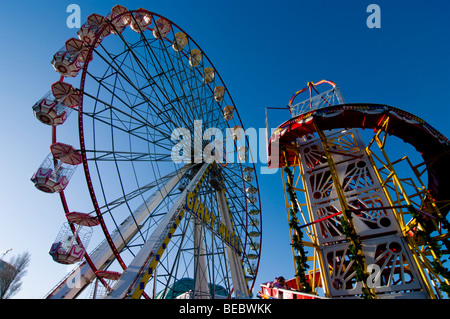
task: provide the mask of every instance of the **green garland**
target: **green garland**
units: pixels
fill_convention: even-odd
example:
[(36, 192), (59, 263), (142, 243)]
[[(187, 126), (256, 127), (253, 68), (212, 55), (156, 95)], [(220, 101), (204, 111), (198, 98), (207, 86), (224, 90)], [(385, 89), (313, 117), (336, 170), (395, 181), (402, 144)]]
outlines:
[[(441, 246), (436, 239), (432, 238), (428, 231), (420, 230), (415, 233), (422, 241), (428, 245), (429, 249), (433, 251), (436, 257), (433, 261), (430, 262), (435, 273), (439, 275), (448, 280), (450, 280), (450, 271), (442, 265), (441, 258), (442, 257)], [(412, 206), (409, 206), (408, 209), (411, 214), (415, 219), (422, 229), (426, 229), (426, 222), (422, 214)], [(440, 288), (450, 297), (450, 285), (446, 284), (445, 282), (441, 282)], [(437, 218), (439, 222), (441, 222), (447, 231), (449, 230), (449, 224), (447, 220), (441, 218)]]
[(298, 202), (297, 198), (292, 186), (294, 177), (292, 171), (289, 169), (287, 156), (285, 147), (280, 147), (283, 153), (284, 161), (284, 171), (286, 172), (287, 176), (286, 188), (289, 195), (292, 206), (289, 210), (290, 216), (289, 226), (293, 231), (293, 241), (292, 246), (298, 255), (294, 257), (296, 262), (297, 270), (296, 276), (300, 282), (301, 286), (299, 290), (308, 293), (312, 292), (312, 289), (307, 280), (305, 273), (309, 266), (307, 263), (307, 258), (306, 253), (304, 249), (302, 238), (303, 238), (303, 232), (301, 231), (297, 216), (298, 212), (297, 202)]
[[(306, 280), (305, 272), (308, 267), (307, 263), (307, 259), (302, 242), (303, 233), (300, 228), (297, 217), (298, 209), (297, 204), (297, 197), (292, 187), (293, 179), (293, 175), (288, 165), (288, 161), (285, 147), (280, 147), (283, 153), (284, 163), (284, 170), (288, 176), (286, 184), (287, 191), (293, 204), (290, 210), (291, 219), (289, 225), (294, 230), (293, 243), (292, 245), (299, 255), (295, 257), (297, 265), (297, 273), (296, 275), (303, 286), (303, 291), (308, 292), (312, 290)], [(355, 279), (364, 283), (367, 282), (368, 275), (364, 270), (365, 263), (363, 254), (362, 253), (362, 245), (357, 234), (355, 232), (348, 221), (352, 218), (350, 212), (342, 212), (345, 217), (341, 217), (341, 224), (343, 228), (343, 232), (350, 242), (349, 249), (350, 254), (349, 257), (353, 262), (355, 271)], [(367, 286), (363, 284), (362, 292), (365, 299), (374, 299), (375, 296)]]
[(349, 253), (350, 251), (349, 257), (353, 262), (353, 267), (355, 271), (355, 280), (363, 283), (362, 291), (364, 299), (374, 299), (375, 295), (371, 291), (364, 283), (366, 283), (369, 276), (364, 270), (365, 264), (364, 257), (362, 253), (362, 245), (359, 239), (359, 237), (355, 232), (353, 228), (350, 224), (348, 220), (352, 219), (351, 213), (348, 211), (344, 211), (343, 215), (340, 219), (341, 224), (343, 232), (347, 239), (350, 243), (348, 247)]

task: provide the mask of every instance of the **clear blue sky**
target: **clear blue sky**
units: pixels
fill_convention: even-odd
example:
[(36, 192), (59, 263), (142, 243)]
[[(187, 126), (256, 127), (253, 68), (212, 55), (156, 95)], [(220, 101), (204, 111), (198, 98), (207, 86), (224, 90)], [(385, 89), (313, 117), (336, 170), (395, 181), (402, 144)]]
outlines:
[[(264, 128), (264, 111), (266, 107), (284, 107), (294, 92), (304, 87), (308, 81), (317, 81), (325, 78), (337, 82), (347, 102), (366, 102), (383, 103), (404, 109), (424, 119), (446, 136), (450, 137), (448, 90), (450, 83), (450, 27), (448, 21), (449, 1), (316, 0), (243, 1), (166, 0), (162, 1), (123, 1), (119, 3), (130, 9), (144, 8), (168, 17), (192, 36), (212, 61), (226, 84), (239, 111), (245, 127)], [(51, 140), (50, 130), (34, 118), (31, 107), (49, 88), (59, 78), (50, 63), (53, 54), (60, 49), (68, 38), (76, 36), (76, 30), (66, 27), (67, 6), (72, 3), (80, 5), (83, 22), (91, 12), (106, 15), (117, 1), (26, 1), (2, 1), (2, 27), (0, 31), (0, 91), (2, 114), (0, 118), (2, 181), (0, 185), (0, 250), (13, 249), (5, 259), (25, 251), (31, 252), (31, 263), (18, 298), (42, 298), (67, 272), (67, 268), (52, 261), (48, 251), (64, 220), (63, 211), (58, 196), (37, 191), (29, 179), (48, 153)], [(280, 174), (259, 176), (263, 216), (263, 247), (260, 271), (255, 292), (261, 282), (268, 281), (281, 274), (288, 278), (293, 277), (293, 268), (284, 199)], [(381, 29), (368, 29), (366, 8), (373, 2), (381, 7)], [(82, 171), (78, 170), (74, 179), (82, 189)], [(279, 124), (287, 118), (272, 118), (272, 124)]]

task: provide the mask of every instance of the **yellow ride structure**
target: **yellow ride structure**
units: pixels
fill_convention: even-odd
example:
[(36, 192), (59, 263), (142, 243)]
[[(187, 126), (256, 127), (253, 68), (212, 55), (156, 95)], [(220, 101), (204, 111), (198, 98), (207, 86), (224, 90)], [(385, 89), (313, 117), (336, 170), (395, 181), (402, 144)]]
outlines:
[[(442, 257), (449, 254), (449, 224), (446, 218), (450, 201), (449, 162), (450, 144), (446, 138), (423, 120), (409, 113), (390, 106), (377, 104), (345, 104), (337, 84), (324, 80), (316, 83), (309, 82), (306, 88), (295, 93), (289, 103), (290, 119), (278, 127), (270, 137), (268, 151), (270, 168), (281, 168), (287, 214), (289, 222), (296, 279), (287, 282), (290, 287), (311, 297), (318, 296), (332, 298), (444, 298), (450, 293), (449, 284), (450, 274)], [(422, 157), (419, 164), (414, 164), (418, 154), (406, 155), (402, 153), (398, 159), (391, 160), (391, 150), (398, 151), (400, 139), (415, 147)], [(304, 101), (294, 104), (295, 97), (309, 90), (310, 96)], [(330, 85), (331, 89), (321, 93), (316, 89), (321, 84)], [(263, 286), (263, 292), (276, 298), (280, 296)], [(298, 294), (284, 294), (285, 298), (300, 299)]]

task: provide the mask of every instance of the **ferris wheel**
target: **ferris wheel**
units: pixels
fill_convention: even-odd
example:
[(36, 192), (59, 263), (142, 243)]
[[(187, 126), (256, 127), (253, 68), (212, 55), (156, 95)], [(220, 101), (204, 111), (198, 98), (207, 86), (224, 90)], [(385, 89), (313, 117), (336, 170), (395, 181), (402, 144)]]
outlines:
[[(50, 152), (31, 179), (37, 188), (48, 193), (59, 193), (67, 222), (51, 246), (50, 253), (55, 261), (64, 264), (78, 264), (47, 296), (47, 298), (74, 298), (89, 290), (92, 298), (250, 298), (258, 269), (261, 247), (261, 211), (257, 176), (250, 149), (238, 111), (222, 79), (206, 55), (189, 35), (169, 19), (141, 8), (133, 11), (117, 4), (106, 17), (92, 13), (74, 38), (69, 39), (53, 57), (52, 64), (61, 77), (33, 107), (36, 118), (52, 128)], [(77, 202), (69, 202), (65, 192), (77, 192), (70, 188), (70, 179), (78, 165), (84, 174), (92, 205), (92, 211), (77, 212)], [(79, 145), (71, 145), (57, 135), (73, 111), (79, 130), (70, 133), (78, 136)], [(92, 234), (102, 234), (96, 248), (88, 253), (87, 246)]]

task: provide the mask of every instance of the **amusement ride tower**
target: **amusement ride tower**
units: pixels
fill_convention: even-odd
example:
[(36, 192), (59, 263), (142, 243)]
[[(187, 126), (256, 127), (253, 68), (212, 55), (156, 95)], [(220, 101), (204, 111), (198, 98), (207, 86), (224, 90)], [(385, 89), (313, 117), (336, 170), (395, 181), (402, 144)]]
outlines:
[[(279, 126), (270, 137), (268, 147), (269, 167), (281, 168), (296, 276), (286, 283), (295, 290), (273, 289), (263, 283), (260, 295), (266, 298), (290, 298), (299, 299), (323, 297), (334, 298), (444, 298), (449, 291), (449, 273), (442, 258), (449, 250), (448, 234), (449, 224), (446, 218), (449, 207), (450, 192), (449, 171), (446, 165), (450, 159), (449, 140), (420, 118), (394, 107), (376, 104), (345, 104), (338, 87), (331, 81), (323, 80), (316, 83), (309, 82), (307, 87), (295, 93), (289, 102), (290, 119)], [(388, 157), (389, 149), (398, 145), (399, 138), (411, 145), (421, 154), (424, 163), (414, 164), (411, 156), (407, 155), (395, 160)], [(299, 103), (293, 102), (303, 92), (309, 92), (309, 98)], [(319, 92), (319, 86), (332, 86), (327, 91)]]

